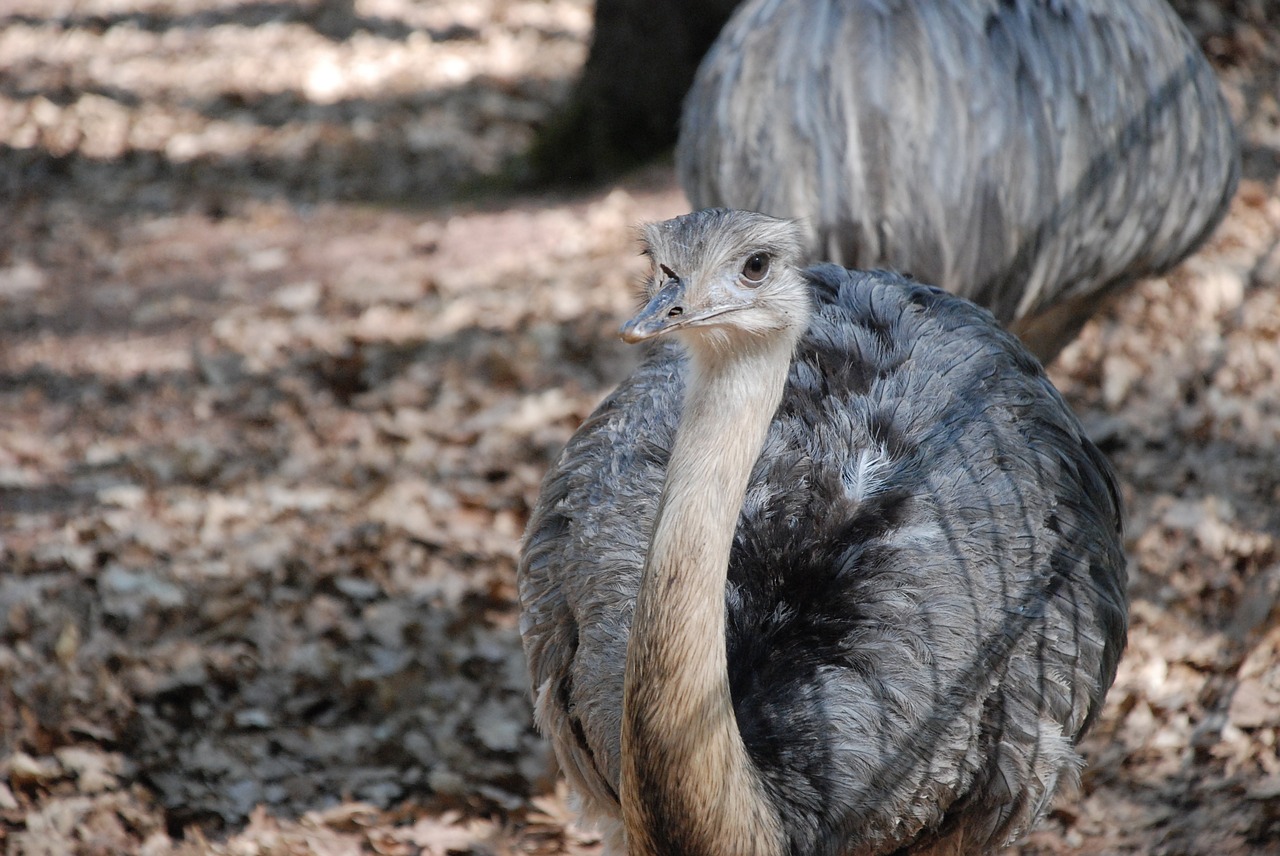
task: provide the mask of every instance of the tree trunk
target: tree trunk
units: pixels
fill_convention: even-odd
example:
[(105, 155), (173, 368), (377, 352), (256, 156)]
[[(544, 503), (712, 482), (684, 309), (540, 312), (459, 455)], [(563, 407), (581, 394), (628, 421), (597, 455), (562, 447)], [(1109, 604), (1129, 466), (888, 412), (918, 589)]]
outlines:
[(592, 180), (614, 173), (656, 155), (675, 142), (681, 103), (691, 84), (698, 65), (735, 6), (738, 0), (597, 0), (594, 40), (581, 77), (569, 103), (542, 132), (532, 152), (534, 170), (543, 179)]

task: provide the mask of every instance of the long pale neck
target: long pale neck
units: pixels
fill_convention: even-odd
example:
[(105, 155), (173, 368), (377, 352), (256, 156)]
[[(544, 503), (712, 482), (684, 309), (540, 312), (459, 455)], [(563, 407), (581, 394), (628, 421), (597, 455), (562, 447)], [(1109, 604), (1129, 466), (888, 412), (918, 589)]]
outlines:
[(779, 820), (743, 744), (731, 704), (725, 636), (725, 588), (732, 541), (751, 472), (781, 397), (794, 345), (788, 340), (722, 359), (694, 354), (684, 405), (642, 577), (627, 650), (622, 729), (622, 806), (630, 856), (669, 854), (778, 854), (782, 847)]

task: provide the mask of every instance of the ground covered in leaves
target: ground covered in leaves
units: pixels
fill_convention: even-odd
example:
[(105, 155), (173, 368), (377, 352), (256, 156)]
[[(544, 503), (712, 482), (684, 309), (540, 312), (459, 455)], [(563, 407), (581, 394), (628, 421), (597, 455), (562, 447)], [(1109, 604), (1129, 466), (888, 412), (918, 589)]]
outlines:
[[(506, 193), (515, 157), (568, 93), (591, 34), (587, 0), (296, 0), (9, 0), (0, 6), (0, 741), (0, 839), (7, 854), (595, 853), (593, 836), (570, 826), (547, 750), (533, 731), (516, 625), (514, 566), (518, 540), (542, 473), (561, 444), (634, 359), (613, 337), (638, 271), (632, 225), (684, 210), (668, 167), (659, 166), (609, 187), (575, 193)], [(1206, 248), (1167, 277), (1147, 282), (1089, 327), (1051, 372), (1120, 471), (1128, 504), (1133, 606), (1131, 642), (1103, 718), (1085, 746), (1090, 763), (1080, 794), (1067, 797), (1018, 853), (1280, 854), (1280, 39), (1280, 15), (1262, 1), (1179, 4), (1221, 74), (1244, 135), (1246, 176), (1228, 219)]]

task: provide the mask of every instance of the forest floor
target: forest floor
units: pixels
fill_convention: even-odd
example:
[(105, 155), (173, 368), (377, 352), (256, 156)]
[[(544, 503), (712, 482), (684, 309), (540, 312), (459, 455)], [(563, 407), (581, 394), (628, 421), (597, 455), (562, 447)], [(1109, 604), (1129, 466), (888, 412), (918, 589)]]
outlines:
[[(607, 188), (531, 193), (509, 189), (507, 166), (568, 93), (590, 40), (591, 8), (587, 0), (280, 0), (5, 0), (0, 5), (0, 838), (7, 855), (598, 853), (593, 835), (571, 826), (547, 749), (533, 730), (516, 622), (514, 567), (519, 538), (542, 474), (561, 444), (635, 359), (614, 336), (640, 271), (633, 225), (686, 209), (668, 164), (654, 166)], [(1147, 281), (1090, 324), (1050, 372), (1120, 472), (1127, 508), (1133, 620), (1128, 649), (1100, 722), (1086, 742), (1084, 781), (1017, 850), (1017, 854), (1280, 854), (1280, 24), (1280, 12), (1261, 0), (1179, 4), (1219, 71), (1243, 132), (1246, 174), (1228, 217), (1208, 245), (1166, 277)]]

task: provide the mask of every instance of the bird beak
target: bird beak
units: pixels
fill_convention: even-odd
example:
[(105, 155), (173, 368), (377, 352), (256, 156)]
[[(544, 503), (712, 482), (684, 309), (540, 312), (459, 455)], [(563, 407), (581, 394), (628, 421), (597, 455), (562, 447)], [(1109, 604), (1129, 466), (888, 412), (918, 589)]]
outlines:
[(679, 326), (687, 319), (687, 313), (684, 304), (686, 289), (685, 285), (678, 277), (667, 281), (640, 312), (625, 323), (620, 332), (621, 337), (625, 342), (634, 344), (654, 337)]

